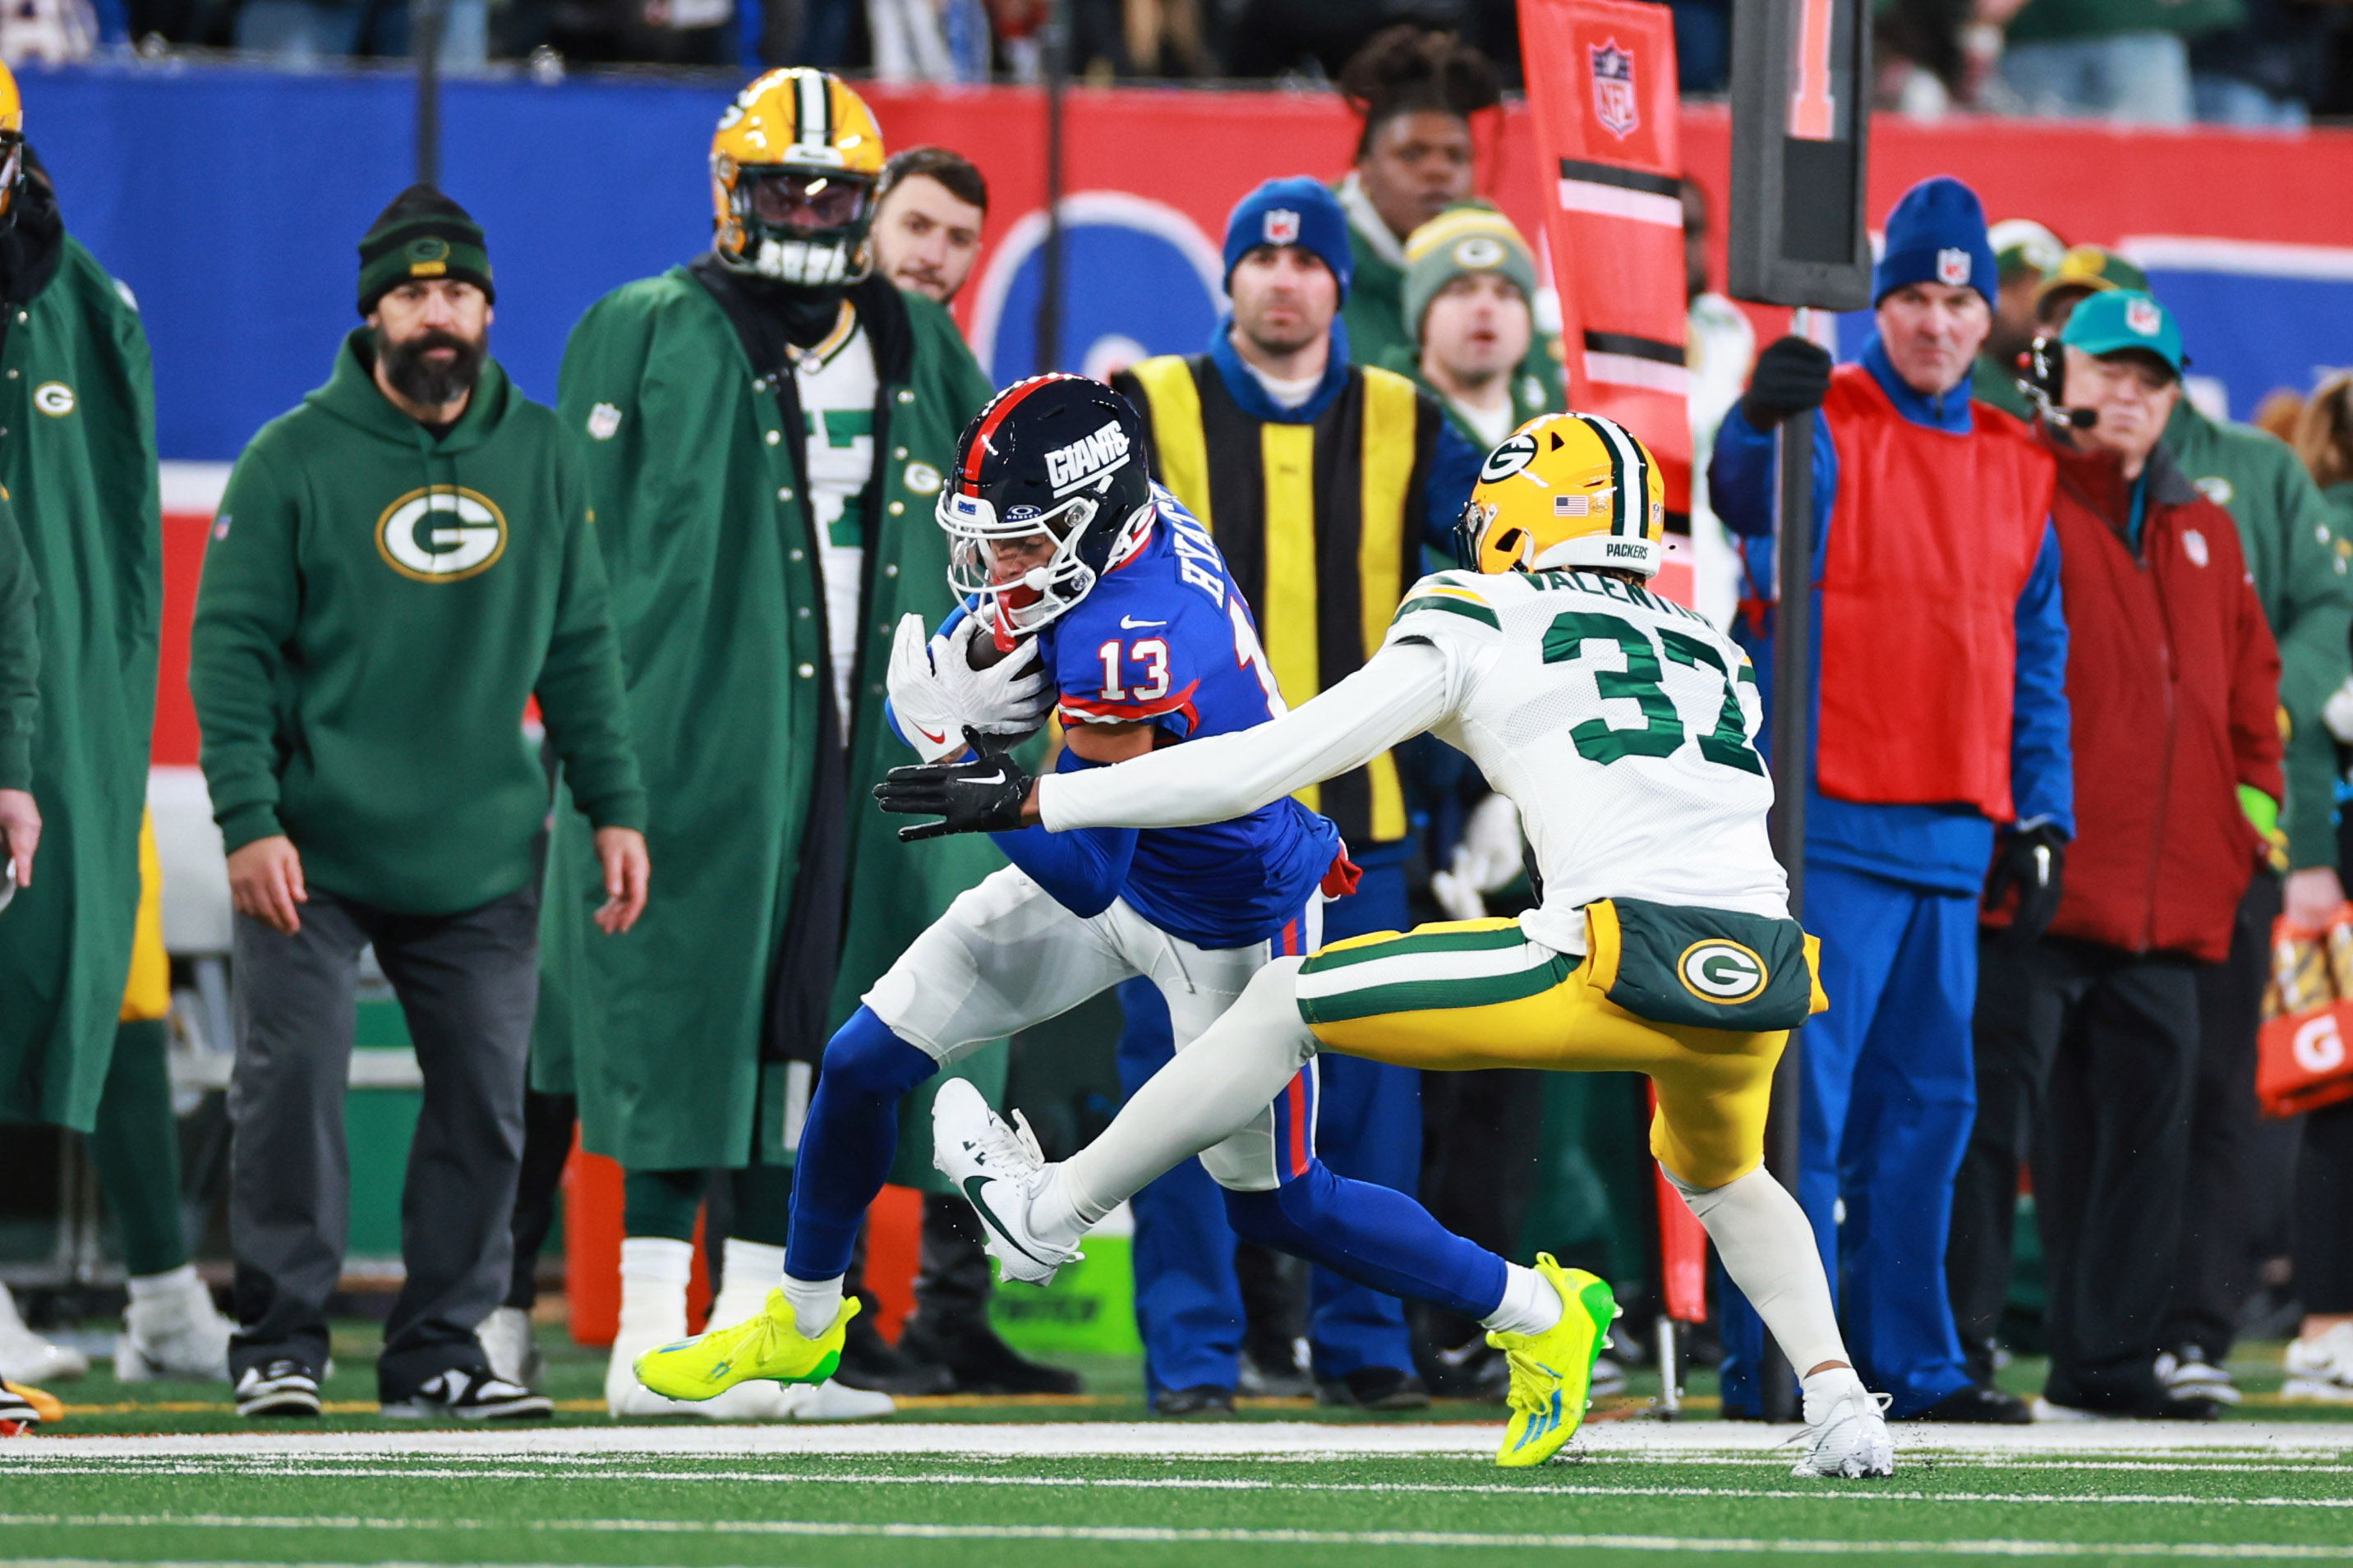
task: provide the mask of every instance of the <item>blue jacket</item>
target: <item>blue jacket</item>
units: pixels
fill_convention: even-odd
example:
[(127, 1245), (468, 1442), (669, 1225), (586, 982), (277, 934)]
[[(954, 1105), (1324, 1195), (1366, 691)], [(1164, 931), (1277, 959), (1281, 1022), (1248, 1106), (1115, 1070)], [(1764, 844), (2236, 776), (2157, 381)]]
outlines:
[[(2022, 826), (2052, 822), (2072, 837), (2073, 827), (2070, 714), (2065, 689), (2067, 632), (2061, 600), (2059, 546), (2047, 519), (2041, 550), (2017, 606), (2011, 786)], [(1807, 858), (1937, 891), (1968, 895), (1981, 889), (1991, 852), (1994, 826), (1971, 805), (1871, 805), (1828, 798), (1817, 791), (1809, 764), (1807, 811)], [(1774, 432), (1757, 430), (1736, 403), (1717, 434), (1709, 472), (1711, 504), (1741, 542), (1746, 568), (1758, 597), (1773, 594), (1773, 535), (1778, 484)], [(1900, 379), (1875, 335), (1863, 349), (1862, 362), (1903, 417), (1919, 425), (1964, 435), (1972, 428), (1968, 381), (1939, 397), (1917, 393)], [(1817, 411), (1813, 460), (1813, 572), (1818, 582), (1823, 569), (1840, 459), (1825, 416)], [(1773, 647), (1769, 620), (1761, 632), (1745, 617), (1734, 633), (1755, 660), (1768, 714), (1759, 742), (1769, 742)], [(1814, 669), (1809, 687), (1819, 721), (1820, 593), (1812, 620)]]

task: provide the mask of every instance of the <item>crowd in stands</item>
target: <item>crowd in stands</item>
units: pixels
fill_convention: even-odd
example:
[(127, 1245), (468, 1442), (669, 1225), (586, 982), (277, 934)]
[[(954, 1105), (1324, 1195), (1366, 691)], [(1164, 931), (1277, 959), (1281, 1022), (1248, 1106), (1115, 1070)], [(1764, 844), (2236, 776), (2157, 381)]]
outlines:
[[(1130, 79), (1332, 81), (1372, 35), (1398, 21), (1460, 36), (1498, 63), (1506, 86), (1518, 85), (1519, 28), (1511, 0), (431, 0), (448, 68), (533, 58), (543, 71), (573, 63), (754, 68), (800, 63), (902, 80), (1038, 80), (1059, 24), (1069, 69), (1094, 83)], [(1879, 107), (1929, 117), (1957, 110), (2155, 124), (2288, 128), (2353, 112), (2353, 9), (2324, 0), (1877, 0), (1874, 47)], [(75, 58), (109, 47), (221, 48), (311, 68), (339, 57), (404, 58), (411, 51), (411, 0), (26, 0), (0, 19), (0, 58)], [(1723, 95), (1730, 64), (1732, 0), (1672, 0), (1681, 85), (1685, 95)]]

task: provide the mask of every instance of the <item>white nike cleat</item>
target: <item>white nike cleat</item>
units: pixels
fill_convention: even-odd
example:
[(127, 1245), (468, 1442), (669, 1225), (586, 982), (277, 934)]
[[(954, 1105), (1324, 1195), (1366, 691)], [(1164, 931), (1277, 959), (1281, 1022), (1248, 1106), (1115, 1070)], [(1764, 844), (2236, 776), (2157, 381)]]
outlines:
[(192, 1268), (184, 1268), (177, 1279), (166, 1276), (164, 1289), (129, 1301), (123, 1315), (123, 1331), (115, 1342), (114, 1373), (119, 1382), (129, 1383), (161, 1380), (195, 1380), (229, 1381), (228, 1347), (236, 1326), (216, 1310), (209, 1291)]
[(2292, 1341), (2285, 1350), (2284, 1362), (2287, 1376), (2280, 1391), (2284, 1400), (2295, 1403), (2353, 1404), (2353, 1324), (2339, 1324), (2317, 1339)]
[(1888, 1477), (1894, 1474), (1894, 1447), (1883, 1412), (1892, 1396), (1871, 1393), (1857, 1375), (1850, 1371), (1841, 1381), (1818, 1393), (1809, 1391), (1804, 1397), (1808, 1452), (1790, 1472), (1799, 1477), (1858, 1479)]
[(81, 1379), (89, 1370), (89, 1359), (79, 1352), (50, 1342), (25, 1325), (5, 1286), (0, 1286), (0, 1380), (41, 1386)]
[(943, 1085), (934, 1101), (934, 1164), (969, 1201), (982, 1224), (987, 1252), (999, 1260), (1002, 1279), (1046, 1286), (1062, 1265), (1082, 1256), (1074, 1248), (1050, 1243), (1032, 1233), (1028, 1223), (1031, 1197), (1049, 1170), (1025, 1117), (1015, 1111), (1017, 1126), (1009, 1126), (990, 1110), (982, 1095), (967, 1080), (953, 1079)]
[(806, 1422), (832, 1422), (872, 1419), (895, 1414), (896, 1404), (888, 1394), (853, 1388), (829, 1379), (818, 1384), (777, 1385), (788, 1397), (788, 1415), (792, 1420)]

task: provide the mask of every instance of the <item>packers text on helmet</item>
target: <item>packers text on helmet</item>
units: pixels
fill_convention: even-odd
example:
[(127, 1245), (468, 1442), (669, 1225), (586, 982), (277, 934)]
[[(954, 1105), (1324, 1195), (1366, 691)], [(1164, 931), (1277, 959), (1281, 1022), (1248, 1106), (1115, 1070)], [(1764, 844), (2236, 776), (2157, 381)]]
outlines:
[(782, 283), (809, 288), (857, 282), (871, 269), (870, 230), (873, 188), (886, 161), (881, 132), (865, 102), (836, 77), (812, 68), (795, 68), (766, 72), (745, 87), (723, 116), (712, 142), (711, 167), (715, 218), (714, 251), (729, 266)]
[(1575, 568), (1620, 570), (1649, 579), (1663, 561), (1663, 479), (1657, 464), (1641, 440), (1612, 420), (1596, 415), (1546, 414), (1529, 420), (1488, 455), (1455, 531), (1457, 558), (1463, 567), (1485, 573)]

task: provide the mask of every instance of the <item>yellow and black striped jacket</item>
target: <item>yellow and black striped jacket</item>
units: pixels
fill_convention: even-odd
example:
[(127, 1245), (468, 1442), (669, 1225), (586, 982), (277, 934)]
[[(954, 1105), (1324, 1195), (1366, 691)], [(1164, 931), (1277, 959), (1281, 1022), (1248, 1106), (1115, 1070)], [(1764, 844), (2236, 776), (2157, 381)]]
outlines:
[[(1424, 490), (1444, 415), (1405, 377), (1372, 366), (1351, 366), (1345, 388), (1309, 424), (1261, 421), (1238, 405), (1209, 355), (1147, 358), (1113, 377), (1113, 385), (1145, 412), (1150, 435), (1151, 471), (1208, 526), (1253, 610), (1268, 660), (1287, 705), (1297, 706), (1361, 667), (1378, 647), (1405, 590), (1423, 574)], [(1302, 803), (1332, 817), (1351, 847), (1366, 847), (1402, 840), (1409, 831), (1407, 804), (1393, 755), (1384, 754), (1367, 765), (1300, 792)]]

